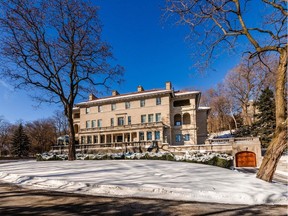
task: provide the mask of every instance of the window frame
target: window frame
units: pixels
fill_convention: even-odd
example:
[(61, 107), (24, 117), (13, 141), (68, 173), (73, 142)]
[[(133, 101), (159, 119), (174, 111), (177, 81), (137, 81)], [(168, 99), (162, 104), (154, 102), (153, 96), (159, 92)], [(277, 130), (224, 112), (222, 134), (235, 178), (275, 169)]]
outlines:
[(125, 102), (125, 109), (130, 109), (131, 105), (129, 100), (128, 102)]
[(161, 97), (157, 97), (156, 100), (156, 105), (161, 105)]
[(161, 122), (161, 113), (156, 113), (155, 116), (155, 122)]
[(85, 114), (89, 114), (90, 112), (90, 107), (86, 107), (85, 110)]
[[(124, 126), (125, 124), (125, 118), (120, 116), (120, 117), (117, 118), (117, 126)], [(120, 122), (120, 120), (121, 120), (121, 121)]]
[(147, 137), (147, 141), (151, 141), (152, 139), (152, 132), (151, 131), (147, 131), (146, 134)]
[(160, 131), (154, 131), (154, 136), (155, 140), (160, 140)]
[(130, 125), (132, 124), (132, 120), (131, 116), (128, 116), (127, 119), (127, 124)]
[(141, 115), (141, 124), (147, 123), (146, 122), (146, 115)]
[(154, 114), (148, 114), (148, 123), (152, 123), (154, 120)]
[(96, 128), (97, 123), (96, 120), (92, 120), (91, 123), (91, 128)]
[(91, 124), (90, 120), (86, 120), (86, 129), (87, 129), (91, 128)]
[(97, 127), (100, 128), (102, 127), (102, 119), (98, 119), (97, 122)]
[(116, 109), (116, 103), (112, 103), (111, 106), (111, 111), (117, 110)]
[[(186, 141), (190, 141), (190, 134), (184, 134), (184, 136), (183, 140)], [(187, 140), (187, 138), (188, 138), (188, 139)]]
[(180, 134), (176, 134), (175, 137), (175, 142), (178, 143), (182, 141), (182, 135)]
[(140, 102), (140, 107), (145, 107), (145, 99), (141, 99)]

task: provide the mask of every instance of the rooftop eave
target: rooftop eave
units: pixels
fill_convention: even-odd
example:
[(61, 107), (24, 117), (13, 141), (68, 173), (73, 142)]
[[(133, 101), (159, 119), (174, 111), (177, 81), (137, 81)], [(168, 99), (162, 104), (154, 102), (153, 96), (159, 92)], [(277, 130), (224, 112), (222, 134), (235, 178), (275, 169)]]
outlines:
[(105, 98), (100, 98), (95, 100), (84, 102), (82, 102), (75, 105), (78, 107), (84, 107), (88, 105), (105, 104), (118, 101), (128, 101), (132, 99), (147, 98), (157, 95), (163, 95), (171, 93), (172, 90), (155, 90), (157, 91), (138, 93), (133, 93), (125, 95), (119, 95), (111, 97)]

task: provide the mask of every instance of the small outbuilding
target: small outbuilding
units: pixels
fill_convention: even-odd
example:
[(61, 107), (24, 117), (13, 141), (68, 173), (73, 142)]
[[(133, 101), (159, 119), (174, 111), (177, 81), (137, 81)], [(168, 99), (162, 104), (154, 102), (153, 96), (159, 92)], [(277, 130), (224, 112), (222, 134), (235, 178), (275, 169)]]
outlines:
[(68, 145), (69, 143), (69, 135), (64, 135), (57, 138), (57, 145)]

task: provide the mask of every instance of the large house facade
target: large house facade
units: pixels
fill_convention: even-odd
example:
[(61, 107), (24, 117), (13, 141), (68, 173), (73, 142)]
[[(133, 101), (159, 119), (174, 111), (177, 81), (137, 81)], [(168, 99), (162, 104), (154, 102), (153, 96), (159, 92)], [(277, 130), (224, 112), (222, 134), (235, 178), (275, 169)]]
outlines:
[(73, 108), (74, 127), (76, 134), (76, 140), (81, 144), (104, 144), (141, 142), (146, 143), (156, 141), (160, 144), (179, 145), (189, 145), (204, 144), (207, 137), (207, 118), (210, 108), (199, 106), (201, 92), (197, 91), (174, 91), (171, 82), (166, 82), (165, 88), (161, 89), (145, 90), (139, 85), (136, 92), (125, 94), (120, 94), (116, 91), (112, 91), (112, 96), (101, 98), (96, 98), (93, 94), (89, 95), (89, 101), (79, 103)]

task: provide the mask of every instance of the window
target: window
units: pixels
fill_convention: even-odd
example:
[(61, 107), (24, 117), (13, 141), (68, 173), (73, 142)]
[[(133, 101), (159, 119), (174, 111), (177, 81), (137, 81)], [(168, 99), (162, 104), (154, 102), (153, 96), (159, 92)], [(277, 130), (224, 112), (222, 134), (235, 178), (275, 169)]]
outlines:
[(139, 132), (139, 141), (143, 141), (144, 139), (144, 132)]
[(116, 104), (111, 104), (111, 108), (112, 112), (114, 110), (116, 110)]
[(160, 140), (160, 131), (156, 131), (154, 132), (155, 138), (155, 140)]
[(98, 127), (102, 127), (102, 119), (98, 119), (97, 121), (97, 125)]
[(86, 128), (90, 128), (90, 121), (86, 121)]
[(185, 134), (184, 137), (184, 141), (190, 141), (190, 134)]
[(92, 128), (95, 128), (96, 126), (96, 120), (92, 120)]
[(102, 112), (103, 111), (102, 106), (98, 106), (98, 112)]
[(141, 115), (141, 123), (145, 123), (146, 121), (146, 115)]
[(131, 116), (128, 116), (128, 125), (131, 125)]
[(156, 105), (161, 105), (161, 97), (157, 97), (159, 98), (156, 98)]
[(125, 109), (129, 109), (130, 107), (130, 102), (125, 102)]
[(161, 113), (156, 113), (156, 122), (160, 122), (161, 120)]
[(190, 115), (189, 113), (184, 113), (183, 118), (183, 123), (184, 125), (189, 124), (191, 124), (191, 120)]
[(145, 99), (141, 99), (143, 100), (140, 100), (140, 107), (144, 107), (145, 105)]
[(110, 125), (113, 126), (114, 126), (114, 118), (111, 118), (110, 121)]
[(81, 136), (81, 144), (85, 144), (85, 136)]
[(174, 117), (174, 125), (177, 126), (181, 126), (182, 125), (181, 116), (180, 114), (176, 114)]
[(87, 136), (87, 144), (91, 144), (92, 142), (92, 137), (91, 136)]
[(90, 113), (90, 108), (86, 108), (85, 113), (88, 114)]
[(118, 117), (118, 126), (120, 126), (124, 125), (124, 117)]
[(149, 123), (153, 122), (153, 114), (148, 114), (148, 121)]
[(152, 132), (148, 131), (147, 134), (147, 140), (152, 140)]
[(176, 134), (175, 141), (177, 142), (181, 142), (181, 134)]

